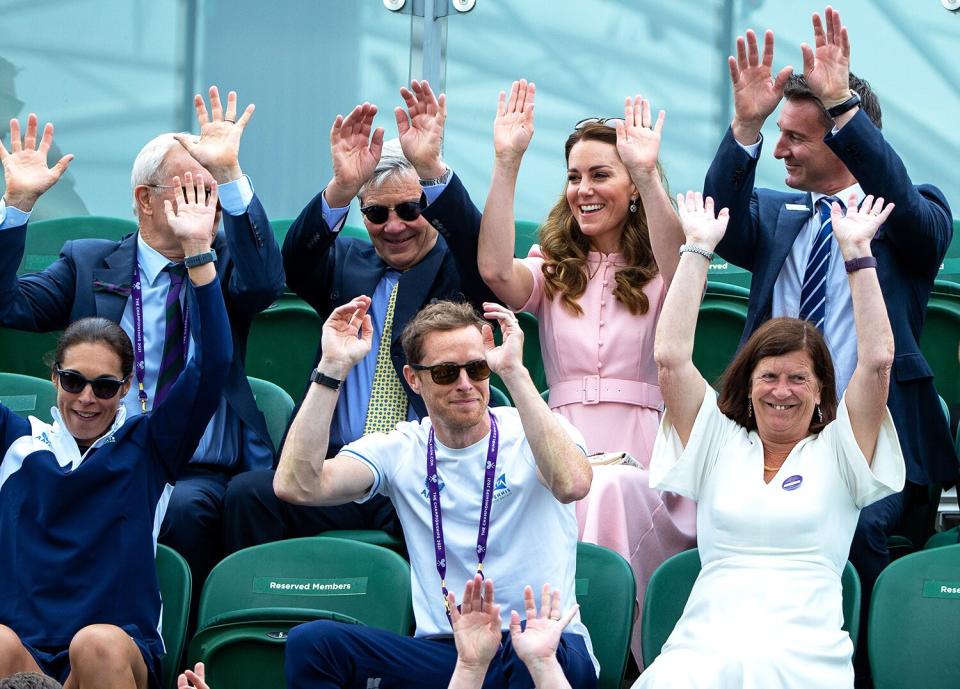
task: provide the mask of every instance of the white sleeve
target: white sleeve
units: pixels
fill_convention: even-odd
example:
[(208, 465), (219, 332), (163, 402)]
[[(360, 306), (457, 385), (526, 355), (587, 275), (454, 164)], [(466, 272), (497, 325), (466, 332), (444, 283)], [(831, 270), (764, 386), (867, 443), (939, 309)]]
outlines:
[(368, 493), (354, 502), (361, 503), (365, 502), (378, 494), (388, 496), (390, 495), (390, 467), (385, 465), (384, 460), (391, 456), (389, 448), (392, 444), (394, 454), (396, 450), (396, 442), (388, 434), (380, 433), (371, 433), (360, 438), (343, 447), (338, 455), (343, 455), (359, 461), (366, 465), (372, 472), (374, 476), (374, 481)]
[(686, 445), (682, 445), (678, 434), (666, 414), (661, 422), (653, 449), (649, 467), (650, 487), (673, 492), (698, 500), (706, 481), (713, 469), (727, 438), (733, 433), (745, 431), (735, 422), (724, 415), (717, 406), (717, 392), (707, 385), (704, 397)]
[(838, 406), (837, 418), (821, 432), (821, 438), (827, 441), (837, 460), (840, 473), (857, 508), (861, 509), (887, 496), (901, 491), (905, 483), (905, 464), (897, 433), (889, 410), (885, 408), (885, 414), (878, 436), (872, 464), (868, 464), (854, 436), (844, 397)]

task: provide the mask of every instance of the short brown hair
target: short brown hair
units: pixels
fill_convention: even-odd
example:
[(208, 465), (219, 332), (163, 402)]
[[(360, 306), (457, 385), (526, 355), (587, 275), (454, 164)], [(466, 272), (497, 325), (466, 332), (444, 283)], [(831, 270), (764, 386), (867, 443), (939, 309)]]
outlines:
[(126, 378), (132, 372), (134, 363), (134, 352), (129, 337), (118, 324), (111, 320), (99, 317), (88, 317), (78, 320), (69, 325), (59, 338), (51, 366), (53, 374), (62, 363), (68, 349), (75, 345), (87, 343), (93, 344), (102, 343), (117, 354), (120, 360), (122, 377)]
[(423, 342), (427, 334), (437, 331), (450, 331), (472, 326), (481, 331), (485, 322), (469, 303), (462, 303), (445, 300), (438, 300), (424, 307), (405, 327), (401, 336), (401, 344), (408, 364), (420, 363), (423, 356)]
[[(861, 97), (860, 107), (878, 129), (882, 129), (882, 113), (878, 98), (867, 80), (860, 78), (850, 71), (848, 79), (849, 88)], [(803, 75), (795, 73), (789, 77), (784, 89), (784, 97), (789, 100), (809, 100), (815, 102), (821, 110), (822, 122), (826, 128), (832, 129), (834, 125), (833, 120), (828, 116), (822, 103), (814, 94)]]
[(749, 411), (749, 404), (752, 373), (761, 359), (802, 351), (806, 352), (812, 361), (814, 373), (821, 387), (820, 391), (822, 420), (816, 415), (812, 418), (809, 428), (810, 433), (818, 433), (836, 417), (837, 402), (835, 375), (832, 359), (822, 334), (809, 321), (786, 317), (770, 319), (757, 329), (736, 355), (722, 376), (718, 405), (722, 413), (748, 430), (756, 430), (756, 418)]

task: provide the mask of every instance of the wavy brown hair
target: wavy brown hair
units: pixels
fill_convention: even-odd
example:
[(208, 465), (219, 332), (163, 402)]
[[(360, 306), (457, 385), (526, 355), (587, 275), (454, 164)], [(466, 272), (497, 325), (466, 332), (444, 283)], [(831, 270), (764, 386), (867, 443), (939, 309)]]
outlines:
[[(582, 315), (582, 309), (577, 301), (585, 292), (587, 285), (587, 254), (590, 249), (589, 238), (584, 235), (569, 206), (564, 192), (552, 208), (539, 231), (539, 243), (545, 260), (542, 267), (545, 295), (549, 300), (559, 296), (564, 307), (576, 315)], [(624, 226), (620, 251), (627, 265), (616, 273), (616, 286), (613, 292), (615, 298), (626, 306), (632, 314), (645, 314), (649, 308), (649, 301), (642, 288), (659, 273), (652, 249), (644, 208), (638, 196), (636, 201), (637, 211), (628, 215)], [(565, 158), (568, 163), (572, 148), (580, 141), (595, 140), (616, 147), (616, 130), (604, 124), (592, 123), (575, 130), (568, 138), (565, 145)], [(666, 180), (658, 162), (657, 168), (661, 181), (667, 186)]]

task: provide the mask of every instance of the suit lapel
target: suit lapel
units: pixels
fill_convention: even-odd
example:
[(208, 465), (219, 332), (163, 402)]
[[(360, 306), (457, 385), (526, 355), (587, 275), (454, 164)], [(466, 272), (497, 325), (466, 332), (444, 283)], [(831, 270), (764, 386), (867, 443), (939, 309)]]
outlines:
[[(100, 268), (92, 270), (92, 279), (101, 283), (127, 286), (131, 285), (134, 265), (136, 260), (137, 240), (138, 233), (133, 233), (122, 240), (116, 249), (103, 258), (107, 268)], [(95, 290), (94, 295), (97, 316), (106, 318), (117, 323), (121, 321), (128, 297), (129, 296), (115, 292)]]
[(764, 295), (764, 311), (768, 313), (773, 294), (774, 285), (799, 234), (812, 215), (812, 196), (808, 193), (797, 199), (797, 203), (803, 203), (807, 208), (807, 212), (796, 209), (788, 208), (786, 203), (780, 205), (771, 244), (771, 255), (768, 263), (770, 270), (764, 272), (759, 289), (759, 294)]

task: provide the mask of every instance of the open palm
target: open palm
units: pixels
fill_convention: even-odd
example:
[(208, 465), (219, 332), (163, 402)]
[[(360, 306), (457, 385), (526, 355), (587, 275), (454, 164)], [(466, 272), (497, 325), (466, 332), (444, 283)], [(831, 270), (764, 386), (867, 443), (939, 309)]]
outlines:
[(649, 101), (638, 95), (633, 99), (627, 98), (625, 102), (625, 111), (623, 123), (617, 123), (617, 150), (625, 166), (631, 171), (649, 171), (655, 169), (659, 152), (665, 113), (661, 110), (655, 123), (651, 127), (651, 114)]
[(494, 124), (494, 145), (496, 156), (521, 157), (528, 147), (534, 132), (534, 100), (536, 89), (535, 84), (521, 80), (513, 82), (509, 98), (501, 91), (499, 95), (497, 113)]

